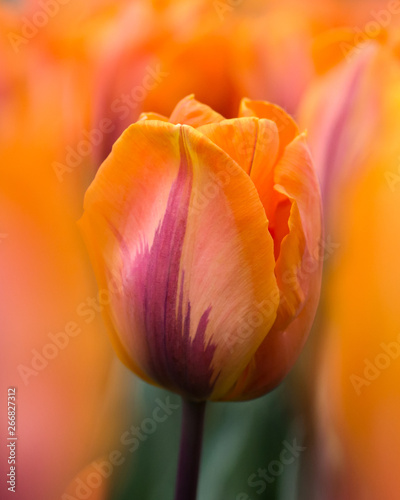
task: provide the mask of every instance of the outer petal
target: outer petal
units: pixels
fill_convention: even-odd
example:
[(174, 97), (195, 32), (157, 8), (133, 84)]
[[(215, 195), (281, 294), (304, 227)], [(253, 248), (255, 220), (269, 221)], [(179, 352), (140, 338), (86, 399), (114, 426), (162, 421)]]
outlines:
[(170, 122), (176, 124), (186, 124), (196, 128), (205, 124), (218, 122), (224, 120), (223, 116), (216, 112), (210, 107), (195, 100), (194, 95), (189, 95), (179, 102), (174, 109), (170, 117)]
[[(91, 259), (100, 291), (110, 293), (110, 307), (103, 308), (103, 315), (110, 332), (113, 346), (121, 360), (134, 372), (150, 383), (151, 379), (143, 368), (146, 364), (147, 349), (143, 336), (137, 335), (127, 335), (130, 322), (129, 309), (124, 303), (123, 295), (126, 291), (124, 280), (126, 261), (131, 260), (145, 241), (150, 241), (154, 234), (157, 222), (164, 212), (170, 189), (177, 172), (170, 168), (168, 161), (163, 161), (160, 151), (153, 150), (143, 136), (147, 127), (165, 132), (159, 136), (160, 148), (165, 148), (166, 156), (180, 155), (169, 138), (173, 135), (170, 124), (160, 122), (144, 121), (128, 129), (115, 144), (112, 152), (102, 165), (85, 195), (84, 214), (79, 222)], [(129, 151), (126, 143), (137, 140), (133, 151)], [(131, 199), (135, 201), (135, 205), (129, 203)], [(137, 159), (142, 157), (141, 164)], [(139, 327), (131, 327), (133, 331)], [(135, 209), (129, 212), (133, 205)], [(149, 164), (153, 160), (154, 165)]]
[[(280, 305), (281, 320), (285, 323), (285, 310), (289, 310), (289, 314), (298, 314), (301, 307), (305, 307), (311, 288), (316, 286), (318, 298), (322, 268), (321, 246), (322, 242), (322, 223), (320, 190), (310, 155), (305, 140), (306, 135), (302, 134), (287, 147), (284, 154), (275, 171), (275, 190), (291, 201), (291, 209), (288, 224), (289, 231), (282, 241), (279, 256), (276, 267), (276, 273), (279, 286), (285, 300)], [(317, 303), (312, 304), (314, 310), (313, 317)]]
[(275, 191), (290, 201), (290, 216), (288, 222), (288, 232), (282, 240), (275, 270), (280, 291), (280, 299), (277, 318), (270, 332), (263, 342), (252, 361), (244, 372), (234, 391), (229, 395), (229, 399), (250, 399), (261, 395), (275, 387), (288, 372), (300, 353), (312, 324), (315, 315), (320, 289), (322, 269), (321, 242), (322, 235), (321, 212), (319, 189), (311, 159), (305, 144), (304, 135), (301, 135), (287, 147), (283, 156), (275, 168), (274, 177)]
[[(219, 399), (230, 389), (261, 343), (275, 320), (277, 304), (257, 325), (244, 343), (240, 335), (240, 327), (245, 324), (260, 302), (278, 292), (274, 273), (273, 241), (268, 231), (268, 222), (253, 183), (241, 168), (224, 152), (192, 128), (151, 121), (143, 121), (132, 125), (115, 145), (112, 153), (101, 168), (85, 199), (85, 213), (81, 223), (86, 234), (101, 287), (114, 288), (108, 313), (113, 326), (114, 335), (134, 370), (173, 390), (199, 398)], [(91, 226), (97, 228), (91, 233), (87, 230)]]

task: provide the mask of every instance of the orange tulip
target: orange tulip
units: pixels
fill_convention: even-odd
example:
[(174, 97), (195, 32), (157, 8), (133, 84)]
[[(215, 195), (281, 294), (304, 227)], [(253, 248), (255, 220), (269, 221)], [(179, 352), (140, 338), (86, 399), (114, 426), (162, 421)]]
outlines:
[(315, 386), (315, 405), (319, 449), (324, 451), (319, 460), (324, 468), (320, 486), (326, 499), (340, 499), (364, 500), (370, 498), (389, 500), (400, 497), (400, 488), (398, 478), (400, 435), (398, 423), (400, 418), (399, 389), (400, 377), (400, 318), (398, 312), (400, 274), (399, 255), (400, 250), (399, 131), (400, 109), (400, 83), (399, 44), (390, 38), (385, 44), (372, 43), (358, 47), (352, 59), (344, 61), (319, 79), (310, 90), (302, 112), (302, 123), (310, 129), (310, 144), (323, 185), (324, 199), (328, 212), (327, 229), (330, 235), (340, 246), (330, 264), (331, 271), (325, 280), (324, 308), (326, 312)]
[(243, 99), (238, 118), (227, 120), (210, 108), (189, 97), (179, 102), (169, 119), (150, 112), (128, 128), (117, 142), (86, 193), (81, 226), (102, 293), (108, 294), (110, 300), (105, 316), (116, 349), (122, 361), (143, 379), (197, 400), (237, 400), (257, 397), (276, 386), (291, 368), (303, 345), (313, 320), (318, 300), (322, 265), (319, 256), (321, 217), (319, 189), (303, 133), (299, 134), (295, 122), (278, 107), (264, 102)]
[[(82, 116), (83, 87), (78, 91), (73, 65), (50, 59), (45, 51), (39, 50), (33, 38), (17, 58), (6, 37), (2, 37), (0, 43), (0, 58), (3, 63), (0, 81), (0, 232), (1, 283), (0, 292), (1, 342), (0, 393), (6, 396), (10, 387), (17, 387), (16, 497), (37, 500), (61, 499), (65, 487), (81, 468), (108, 448), (114, 447), (121, 434), (125, 420), (107, 421), (109, 406), (115, 410), (118, 405), (115, 390), (109, 391), (109, 378), (114, 376), (115, 356), (105, 336), (98, 333), (103, 329), (95, 285), (76, 224), (77, 215), (82, 203), (77, 186), (78, 175), (71, 175), (61, 184), (51, 167), (83, 129)], [(10, 471), (9, 448), (3, 446), (0, 453), (0, 473), (4, 479), (0, 486), (0, 498), (11, 496), (7, 475)], [(3, 19), (0, 10), (0, 25), (5, 34), (15, 29), (13, 16)], [(0, 426), (7, 431), (7, 401), (0, 417)], [(122, 375), (118, 375), (118, 388), (125, 389)]]
[[(232, 31), (230, 23), (224, 27), (214, 9), (203, 0), (190, 2), (183, 0), (162, 6), (163, 2), (156, 2), (158, 9), (152, 8), (148, 2), (139, 2), (135, 9), (128, 9), (111, 31), (104, 36), (101, 47), (102, 56), (93, 79), (94, 111), (94, 121), (96, 126), (103, 119), (112, 120), (114, 130), (98, 148), (97, 155), (98, 165), (104, 160), (111, 150), (112, 145), (125, 129), (138, 118), (141, 112), (148, 109), (164, 114), (169, 112), (177, 102), (190, 93), (195, 93), (201, 100), (227, 116), (233, 116), (232, 111), (237, 109), (240, 99), (238, 92), (233, 86), (233, 77), (231, 67), (233, 54), (231, 44)], [(138, 26), (132, 31), (132, 25)]]
[[(137, 119), (142, 111), (148, 109), (165, 114), (184, 96), (193, 92), (201, 100), (226, 117), (234, 117), (242, 95), (275, 102), (290, 112), (296, 113), (299, 102), (315, 73), (312, 55), (312, 42), (315, 36), (332, 27), (362, 25), (360, 10), (336, 0), (327, 0), (322, 3), (315, 0), (297, 1), (287, 0), (277, 3), (254, 0), (239, 2), (196, 0), (155, 0), (130, 4), (119, 17), (90, 44), (97, 66), (93, 76), (94, 116), (94, 128), (104, 119), (113, 121), (113, 129), (97, 149), (97, 164), (101, 163), (109, 153), (112, 145), (126, 127)], [(351, 36), (357, 37), (357, 29)]]

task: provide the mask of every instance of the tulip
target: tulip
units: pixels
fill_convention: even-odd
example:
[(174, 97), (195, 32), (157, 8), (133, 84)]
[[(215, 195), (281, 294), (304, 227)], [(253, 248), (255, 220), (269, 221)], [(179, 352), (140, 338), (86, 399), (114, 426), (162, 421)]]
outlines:
[(86, 193), (81, 226), (101, 290), (110, 291), (106, 319), (114, 345), (122, 361), (144, 380), (196, 400), (239, 400), (257, 397), (274, 388), (291, 368), (303, 345), (313, 320), (318, 300), (322, 263), (318, 253), (321, 240), (321, 216), (319, 190), (304, 134), (299, 134), (295, 122), (279, 108), (270, 104), (243, 99), (238, 118), (227, 120), (210, 108), (189, 97), (178, 104), (169, 119), (150, 112), (128, 128), (117, 142)]
[[(162, 6), (156, 1), (156, 8), (145, 2), (139, 2), (136, 7), (125, 10), (119, 22), (115, 24), (112, 31), (106, 33), (101, 43), (101, 53), (93, 79), (94, 113), (93, 121), (97, 123), (106, 117), (113, 122), (114, 130), (99, 146), (96, 155), (97, 167), (109, 153), (114, 142), (129, 125), (138, 119), (141, 112), (151, 109), (159, 113), (168, 113), (180, 99), (192, 92), (216, 110), (229, 116), (235, 113), (240, 100), (238, 90), (234, 88), (232, 71), (230, 67), (233, 54), (231, 45), (232, 31), (230, 23), (227, 29), (223, 27), (213, 6), (203, 1), (191, 1), (183, 0)], [(132, 25), (138, 27), (132, 31)]]
[[(278, 103), (291, 113), (296, 113), (300, 101), (315, 74), (311, 48), (313, 39), (331, 27), (362, 25), (360, 10), (347, 3), (345, 10), (340, 0), (327, 0), (322, 4), (316, 0), (271, 2), (252, 0), (241, 2), (218, 0), (211, 2), (204, 0), (156, 0), (152, 2), (132, 2), (121, 9), (121, 15), (111, 23), (104, 23), (110, 28), (98, 30), (95, 40), (86, 23), (83, 27), (85, 44), (90, 48), (95, 67), (92, 77), (93, 113), (94, 127), (103, 119), (112, 120), (114, 130), (96, 147), (94, 163), (98, 166), (110, 152), (112, 145), (128, 125), (137, 120), (141, 112), (148, 109), (165, 114), (188, 93), (194, 92), (199, 99), (227, 117), (234, 117), (242, 95)], [(59, 38), (63, 30), (57, 25), (56, 32)], [(355, 39), (358, 32), (352, 32), (350, 40)]]
[[(318, 80), (310, 89), (301, 114), (302, 125), (309, 127), (310, 145), (323, 186), (324, 200), (329, 217), (326, 222), (329, 236), (338, 247), (329, 263), (330, 272), (325, 280), (324, 301), (325, 321), (321, 323), (322, 340), (316, 362), (317, 372), (313, 380), (314, 405), (320, 469), (322, 473), (318, 479), (316, 498), (334, 499), (338, 498), (360, 500), (368, 498), (392, 499), (400, 496), (398, 476), (400, 434), (399, 430), (400, 408), (398, 394), (400, 379), (399, 357), (400, 353), (400, 321), (398, 312), (400, 268), (398, 255), (400, 251), (399, 131), (400, 107), (400, 77), (398, 43), (389, 36), (386, 43), (371, 42), (355, 48), (352, 59), (347, 58)], [(308, 497), (313, 498), (307, 481)]]
[[(86, 302), (95, 298), (95, 308), (99, 307), (96, 288), (76, 224), (76, 212), (82, 201), (77, 193), (78, 175), (69, 175), (71, 181), (59, 182), (51, 164), (64, 154), (65, 149), (82, 130), (80, 102), (84, 100), (83, 89), (78, 92), (74, 72), (57, 61), (45, 57), (36, 44), (38, 39), (31, 39), (17, 58), (5, 34), (0, 43), (1, 74), (0, 79), (0, 108), (2, 117), (0, 127), (0, 245), (1, 261), (0, 314), (2, 319), (0, 383), (1, 394), (6, 395), (9, 387), (17, 387), (16, 497), (43, 500), (61, 499), (66, 486), (79, 470), (106, 450), (114, 448), (126, 424), (120, 419), (109, 420), (108, 411), (121, 407), (115, 389), (109, 381), (118, 377), (118, 391), (126, 390), (126, 381), (115, 366), (115, 356), (105, 336), (98, 333), (103, 328), (100, 313)], [(1, 453), (0, 474), (5, 479), (0, 486), (0, 499), (10, 495), (7, 482), (10, 469), (8, 448), (4, 446)], [(0, 6), (0, 23), (2, 32), (6, 34), (15, 29), (11, 18), (10, 24), (3, 19)], [(7, 405), (0, 416), (1, 428), (7, 428)], [(72, 498), (78, 497), (75, 483)], [(109, 482), (104, 478), (102, 489)], [(62, 467), (57, 459), (62, 456)]]
[(85, 196), (84, 213), (80, 223), (101, 290), (108, 293), (109, 305), (105, 314), (114, 345), (122, 361), (143, 379), (181, 394), (184, 400), (181, 445), (175, 500), (196, 498), (205, 400), (237, 400), (253, 398), (266, 393), (281, 381), (298, 356), (312, 323), (318, 301), (322, 264), (318, 251), (321, 237), (321, 214), (319, 188), (303, 134), (299, 134), (296, 124), (280, 108), (264, 102), (243, 99), (238, 118), (229, 120), (190, 96), (179, 102), (169, 118), (153, 113), (146, 114), (124, 132), (99, 170)]

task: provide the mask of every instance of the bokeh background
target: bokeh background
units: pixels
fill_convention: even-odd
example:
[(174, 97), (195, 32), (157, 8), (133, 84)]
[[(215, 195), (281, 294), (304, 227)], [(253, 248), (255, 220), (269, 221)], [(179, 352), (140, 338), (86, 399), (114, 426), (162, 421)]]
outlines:
[[(234, 117), (242, 96), (275, 102), (293, 115), (307, 134), (320, 180), (325, 213), (324, 276), (319, 312), (306, 347), (290, 376), (271, 394), (252, 402), (208, 405), (199, 500), (397, 500), (400, 496), (400, 42), (400, 2), (396, 0), (259, 1), (255, 0), (36, 0), (4, 1), (0, 2), (0, 430), (0, 497), (22, 500), (156, 500), (173, 498), (180, 424), (180, 398), (142, 383), (123, 367), (112, 350), (101, 317), (102, 303), (76, 223), (81, 214), (84, 193), (119, 134), (145, 110), (169, 115), (178, 100), (191, 93), (227, 117)], [(7, 388), (17, 387), (17, 493), (7, 491)], [(159, 422), (154, 419), (155, 408), (166, 418)]]

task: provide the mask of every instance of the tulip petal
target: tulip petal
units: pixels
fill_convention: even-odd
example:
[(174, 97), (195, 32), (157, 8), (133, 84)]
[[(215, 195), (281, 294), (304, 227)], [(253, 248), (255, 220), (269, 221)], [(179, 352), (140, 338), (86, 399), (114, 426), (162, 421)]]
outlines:
[(261, 345), (254, 358), (243, 373), (229, 399), (239, 399), (244, 394), (244, 400), (257, 397), (274, 388), (288, 372), (302, 349), (315, 315), (320, 288), (322, 271), (321, 240), (321, 210), (318, 184), (309, 153), (302, 133), (286, 149), (274, 172), (274, 189), (282, 197), (290, 201), (290, 215), (288, 221), (288, 233), (283, 237), (275, 270), (280, 293), (280, 300), (276, 320), (270, 332)]
[(169, 122), (169, 121), (168, 117), (166, 117), (158, 113), (150, 112), (144, 112), (139, 115), (138, 121), (141, 120), (156, 120), (158, 121)]
[(245, 172), (249, 175), (255, 165), (261, 162), (263, 171), (271, 173), (277, 154), (279, 146), (279, 137), (275, 123), (269, 120), (263, 119), (260, 120), (255, 117), (239, 118), (226, 120), (216, 123), (201, 126), (197, 129), (223, 150), (242, 167)]
[(253, 101), (247, 98), (243, 98), (240, 104), (239, 113), (239, 117), (246, 117), (253, 116), (270, 120), (276, 124), (279, 134), (279, 141), (280, 145), (278, 155), (281, 156), (285, 148), (299, 133), (298, 128), (295, 122), (281, 107), (262, 101)]
[[(85, 213), (81, 222), (98, 277), (100, 286), (111, 287), (114, 279), (122, 289), (114, 285), (109, 311), (114, 333), (126, 353), (137, 360), (135, 371), (173, 390), (201, 399), (208, 397), (218, 399), (230, 389), (261, 343), (275, 320), (277, 303), (252, 327), (250, 336), (243, 341), (239, 326), (249, 323), (249, 317), (265, 298), (278, 293), (275, 276), (271, 270), (274, 266), (273, 242), (268, 230), (268, 221), (253, 183), (240, 166), (208, 139), (190, 127), (151, 121), (141, 121), (131, 126), (115, 145), (112, 153), (100, 169), (85, 198)], [(87, 229), (91, 225), (96, 228), (90, 233)]]
[[(296, 239), (299, 249), (304, 246), (309, 256), (317, 259), (319, 268), (321, 267), (320, 254), (321, 236), (322, 232), (320, 192), (319, 185), (305, 138), (305, 134), (301, 134), (287, 147), (282, 158), (275, 168), (274, 182), (276, 191), (293, 201), (289, 222), (289, 234), (282, 242), (280, 255), (277, 264), (277, 269), (282, 271), (290, 266), (290, 262), (285, 262), (292, 247), (289, 242), (295, 232), (301, 229), (302, 234), (298, 233)], [(309, 282), (306, 276), (301, 276), (298, 281), (303, 283), (304, 288)]]
[[(139, 365), (136, 357), (129, 356), (126, 344), (122, 339), (118, 333), (118, 323), (116, 318), (110, 305), (111, 303), (117, 307), (121, 314), (124, 312), (120, 309), (118, 300), (115, 300), (118, 294), (123, 292), (122, 276), (120, 272), (122, 266), (112, 254), (112, 249), (113, 243), (110, 238), (108, 225), (106, 220), (89, 211), (86, 211), (78, 223), (85, 241), (98, 284), (99, 292), (105, 294), (109, 297), (110, 303), (105, 305), (102, 310), (102, 316), (108, 330), (113, 348), (122, 362), (133, 372), (150, 384), (154, 384), (154, 382)], [(102, 253), (99, 252), (99, 248), (103, 249)]]
[(189, 125), (195, 128), (205, 124), (218, 122), (224, 120), (223, 116), (216, 112), (210, 107), (195, 100), (194, 95), (189, 95), (179, 102), (174, 109), (169, 119), (171, 123), (178, 124), (184, 124)]

